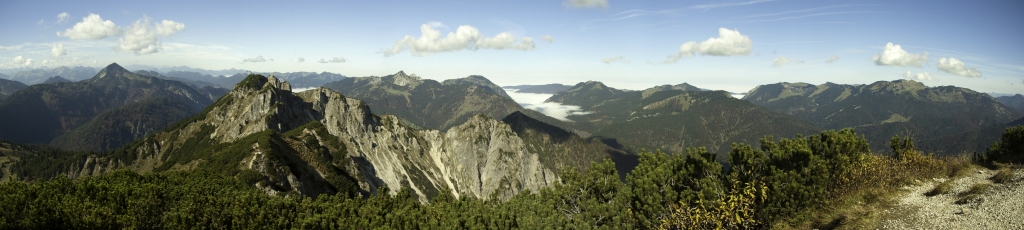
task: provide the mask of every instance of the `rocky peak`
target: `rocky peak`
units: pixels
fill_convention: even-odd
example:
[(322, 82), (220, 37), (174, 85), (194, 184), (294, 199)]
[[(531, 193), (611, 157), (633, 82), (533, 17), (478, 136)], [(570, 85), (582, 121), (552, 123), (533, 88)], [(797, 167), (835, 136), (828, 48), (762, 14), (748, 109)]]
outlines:
[(424, 81), (419, 77), (414, 74), (410, 76), (403, 71), (399, 71), (399, 72), (395, 74), (390, 76), (391, 83), (400, 86), (408, 86), (414, 88)]
[(98, 73), (94, 77), (94, 79), (108, 78), (109, 77), (123, 76), (127, 75), (132, 74), (131, 72), (117, 64), (118, 63), (112, 63), (103, 69)]
[(507, 98), (511, 98), (501, 87), (495, 84), (488, 79), (482, 76), (478, 75), (472, 75), (467, 77), (458, 79), (452, 79), (446, 80), (441, 83), (444, 85), (467, 85), (481, 87), (485, 88), (486, 90), (490, 92)]

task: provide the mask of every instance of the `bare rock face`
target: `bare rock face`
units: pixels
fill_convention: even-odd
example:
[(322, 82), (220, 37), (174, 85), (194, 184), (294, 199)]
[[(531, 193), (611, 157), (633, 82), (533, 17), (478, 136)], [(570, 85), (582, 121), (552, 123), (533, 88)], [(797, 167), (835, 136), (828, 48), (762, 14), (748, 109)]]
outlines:
[[(175, 129), (164, 130), (134, 144), (125, 151), (135, 156), (130, 162), (104, 158), (90, 159), (77, 166), (71, 176), (87, 176), (117, 168), (128, 168), (138, 171), (183, 170), (206, 167), (227, 159), (238, 162), (216, 167), (235, 167), (243, 172), (236, 177), (264, 178), (255, 184), (270, 193), (293, 192), (311, 196), (342, 191), (347, 186), (357, 187), (364, 194), (374, 193), (385, 185), (393, 193), (407, 187), (424, 202), (443, 191), (450, 191), (456, 196), (467, 196), (486, 199), (493, 198), (505, 200), (522, 191), (536, 191), (558, 181), (558, 176), (550, 169), (541, 164), (536, 153), (529, 152), (523, 142), (506, 123), (483, 116), (476, 116), (444, 133), (436, 130), (417, 130), (404, 125), (393, 115), (376, 116), (362, 101), (344, 96), (330, 89), (320, 88), (292, 94), (289, 84), (272, 76), (267, 78), (253, 74), (191, 122)], [(204, 143), (208, 149), (195, 148)]]

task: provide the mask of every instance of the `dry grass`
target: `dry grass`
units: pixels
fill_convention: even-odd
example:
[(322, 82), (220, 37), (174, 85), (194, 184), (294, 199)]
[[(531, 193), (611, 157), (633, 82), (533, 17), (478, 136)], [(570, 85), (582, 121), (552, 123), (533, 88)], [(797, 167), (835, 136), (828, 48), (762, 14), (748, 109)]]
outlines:
[(943, 182), (938, 184), (931, 190), (925, 193), (924, 195), (929, 196), (934, 196), (948, 193), (952, 186), (953, 179), (948, 179)]
[(990, 189), (991, 184), (985, 183), (980, 183), (974, 185), (966, 191), (960, 194), (959, 195), (959, 199), (954, 203), (959, 204), (964, 204), (968, 203), (973, 200), (977, 197)]
[(1010, 167), (1001, 167), (991, 179), (993, 182), (998, 183), (1004, 183), (1012, 181), (1013, 177), (1013, 172), (1012, 172)]
[(937, 194), (949, 193), (956, 178), (967, 176), (980, 166), (972, 162), (969, 156), (936, 157), (918, 152), (905, 154), (902, 159), (872, 154), (852, 171), (850, 178), (853, 181), (841, 195), (832, 199), (822, 210), (809, 210), (793, 220), (776, 224), (770, 228), (777, 229), (875, 229), (885, 216), (879, 211), (886, 210), (894, 210), (899, 208), (897, 198), (907, 192), (901, 187), (934, 178), (950, 178), (936, 186)]

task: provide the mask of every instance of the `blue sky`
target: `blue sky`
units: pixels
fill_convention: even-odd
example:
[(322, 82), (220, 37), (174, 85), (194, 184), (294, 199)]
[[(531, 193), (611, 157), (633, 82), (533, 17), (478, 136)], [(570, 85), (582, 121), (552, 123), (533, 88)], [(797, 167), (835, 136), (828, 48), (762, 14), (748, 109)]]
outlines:
[(1024, 1), (817, 1), (773, 0), (623, 1), (614, 0), (464, 1), (172, 1), (0, 1), (0, 68), (75, 66), (104, 66), (114, 61), (124, 65), (185, 66), (209, 69), (237, 68), (258, 71), (327, 71), (352, 76), (388, 75), (400, 70), (437, 80), (482, 75), (501, 85), (556, 83), (572, 84), (593, 79), (617, 88), (641, 89), (656, 85), (687, 83), (706, 88), (745, 92), (756, 85), (783, 82), (865, 84), (880, 80), (916, 79), (930, 86), (955, 85), (983, 92), (1024, 93)]

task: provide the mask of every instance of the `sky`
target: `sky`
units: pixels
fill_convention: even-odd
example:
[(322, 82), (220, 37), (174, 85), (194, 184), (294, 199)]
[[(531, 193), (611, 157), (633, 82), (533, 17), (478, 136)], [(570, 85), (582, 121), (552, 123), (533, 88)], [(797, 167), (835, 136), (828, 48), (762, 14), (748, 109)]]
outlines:
[(860, 84), (911, 78), (930, 86), (955, 85), (981, 92), (1024, 93), (1024, 1), (957, 1), (715, 0), (673, 1), (569, 0), (395, 1), (0, 1), (0, 69), (69, 66), (102, 67), (114, 62), (124, 65), (183, 66), (215, 70), (235, 68), (261, 72), (327, 71), (350, 76), (382, 76), (402, 71), (435, 80), (481, 75), (500, 85), (563, 83), (570, 85), (589, 80), (601, 81), (614, 88), (639, 90), (657, 85), (688, 83), (702, 88), (744, 92), (758, 85), (785, 82)]

